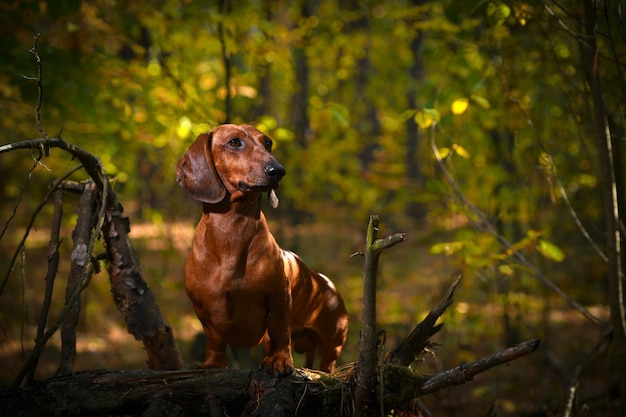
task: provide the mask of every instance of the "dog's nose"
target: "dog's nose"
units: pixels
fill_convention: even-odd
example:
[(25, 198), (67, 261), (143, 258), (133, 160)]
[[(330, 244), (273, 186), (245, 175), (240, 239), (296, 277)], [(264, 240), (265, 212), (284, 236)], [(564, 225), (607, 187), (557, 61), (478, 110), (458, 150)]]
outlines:
[(267, 176), (274, 180), (280, 180), (285, 174), (286, 173), (284, 167), (277, 162), (270, 162), (265, 166), (264, 171)]

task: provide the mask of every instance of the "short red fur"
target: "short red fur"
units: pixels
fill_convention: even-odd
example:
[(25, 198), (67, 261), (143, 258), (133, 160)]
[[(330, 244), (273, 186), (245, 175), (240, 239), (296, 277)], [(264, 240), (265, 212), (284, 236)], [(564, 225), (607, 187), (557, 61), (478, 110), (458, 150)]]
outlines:
[(319, 369), (331, 373), (346, 340), (348, 320), (343, 300), (330, 280), (307, 266), (297, 255), (280, 248), (270, 231), (261, 209), (261, 195), (276, 189), (285, 171), (271, 153), (272, 140), (250, 125), (221, 125), (210, 133), (200, 135), (181, 158), (177, 168), (177, 181), (195, 199), (203, 202), (203, 214), (197, 226), (193, 245), (185, 265), (185, 288), (205, 331), (207, 342), (203, 367), (227, 367), (226, 347), (238, 348), (265, 344), (265, 355), (262, 366), (270, 373), (283, 374), (292, 372), (294, 368), (291, 349), (306, 354), (306, 366), (312, 369), (316, 350), (321, 354)]

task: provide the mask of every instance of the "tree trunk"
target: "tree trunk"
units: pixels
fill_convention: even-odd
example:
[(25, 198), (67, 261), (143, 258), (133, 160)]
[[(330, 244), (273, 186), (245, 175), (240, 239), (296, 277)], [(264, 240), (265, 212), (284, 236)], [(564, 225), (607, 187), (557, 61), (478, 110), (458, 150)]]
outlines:
[(585, 0), (583, 4), (584, 10), (584, 23), (585, 43), (579, 42), (582, 63), (592, 100), (595, 129), (594, 134), (601, 167), (601, 178), (607, 245), (609, 291), (611, 315), (611, 322), (613, 329), (613, 336), (609, 354), (610, 367), (614, 370), (618, 381), (620, 401), (623, 408), (626, 404), (626, 357), (623, 353), (626, 349), (626, 322), (624, 300), (624, 275), (622, 263), (622, 248), (619, 224), (619, 198), (616, 180), (614, 156), (614, 147), (609, 117), (603, 95), (600, 67), (600, 53), (597, 39), (599, 35), (598, 31), (597, 3), (593, 0)]
[(119, 310), (125, 319), (129, 333), (144, 343), (148, 357), (148, 363), (151, 369), (160, 370), (170, 370), (181, 369), (183, 365), (182, 357), (175, 343), (172, 330), (168, 323), (163, 318), (157, 305), (155, 296), (145, 279), (138, 259), (128, 235), (130, 224), (128, 218), (122, 217), (123, 207), (118, 203), (108, 208), (103, 227), (103, 234), (109, 257), (108, 269), (113, 297)]

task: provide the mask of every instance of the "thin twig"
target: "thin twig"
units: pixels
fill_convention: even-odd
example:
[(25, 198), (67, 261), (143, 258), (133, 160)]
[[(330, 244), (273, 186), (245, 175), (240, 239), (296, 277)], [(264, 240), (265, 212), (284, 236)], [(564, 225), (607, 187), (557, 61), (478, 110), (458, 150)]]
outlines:
[(575, 374), (570, 385), (568, 396), (563, 417), (571, 417), (573, 412), (575, 400), (580, 378), (585, 368), (588, 364), (595, 353), (599, 350), (602, 345), (608, 341), (612, 333), (612, 327), (608, 327), (602, 331), (595, 344), (588, 350), (580, 364), (576, 368)]
[(35, 115), (37, 127), (43, 139), (48, 139), (49, 137), (41, 121), (41, 109), (43, 101), (43, 95), (42, 72), (42, 62), (38, 53), (37, 46), (38, 48), (38, 41), (40, 34), (38, 33), (34, 38), (34, 44), (30, 51), (35, 57), (37, 65), (37, 75), (36, 80), (38, 88), (38, 94), (36, 108), (36, 113)]
[[(48, 259), (48, 270), (45, 278), (46, 284), (44, 297), (41, 309), (40, 317), (37, 329), (36, 343), (42, 338), (46, 325), (51, 302), (55, 278), (58, 270), (59, 260), (60, 233), (63, 210), (63, 198), (61, 189), (54, 192), (54, 210), (53, 219), (51, 227), (51, 235), (49, 244)], [(32, 368), (27, 377), (27, 383), (30, 384), (34, 378), (34, 374), (38, 361), (37, 357)]]
[(582, 234), (583, 236), (604, 262), (607, 263), (608, 259), (607, 255), (603, 252), (590, 235), (582, 223), (576, 212), (572, 206), (567, 194), (562, 184), (556, 171), (556, 168), (553, 162), (551, 157), (547, 154), (549, 159), (550, 167), (554, 179), (559, 190), (561, 196), (568, 210), (576, 225)]
[[(31, 177), (34, 170), (37, 166), (37, 162), (36, 160), (32, 167), (28, 171), (26, 179), (22, 185), (18, 193), (15, 204), (14, 204), (12, 212), (10, 216), (5, 223), (1, 232), (0, 233), (0, 241), (1, 241), (10, 223), (16, 215), (23, 193), (27, 187), (30, 182)], [(2, 289), (0, 289), (0, 294), (2, 293)]]
[(84, 166), (80, 164), (69, 171), (53, 183), (44, 197), (37, 207), (35, 209), (28, 224), (25, 229), (24, 234), (16, 249), (6, 274), (0, 287), (0, 294), (1, 296), (9, 278), (13, 271), (16, 260), (20, 252), (23, 247), (37, 216), (51, 197), (54, 192), (63, 182), (66, 179)]

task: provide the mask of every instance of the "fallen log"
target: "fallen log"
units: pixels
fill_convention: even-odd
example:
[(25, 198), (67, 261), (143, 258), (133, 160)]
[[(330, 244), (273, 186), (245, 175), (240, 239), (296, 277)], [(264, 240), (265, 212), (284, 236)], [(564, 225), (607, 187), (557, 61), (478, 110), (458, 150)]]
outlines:
[[(173, 371), (136, 370), (124, 371), (98, 370), (36, 382), (26, 388), (0, 391), (0, 402), (6, 415), (27, 417), (45, 415), (143, 415), (147, 416), (200, 415), (212, 417), (235, 416), (298, 416), (307, 417), (352, 415), (353, 381), (355, 363), (339, 368), (337, 374), (332, 376), (322, 372), (299, 369), (287, 377), (275, 377), (263, 371), (220, 369)], [(456, 385), (471, 381), (474, 376), (495, 366), (511, 361), (536, 350), (539, 345), (539, 339), (533, 339), (476, 361), (430, 376), (424, 376), (405, 366), (388, 364), (381, 367), (382, 381), (374, 381), (375, 390), (380, 392), (383, 406), (381, 411), (389, 413), (395, 410), (414, 410), (420, 397)]]

